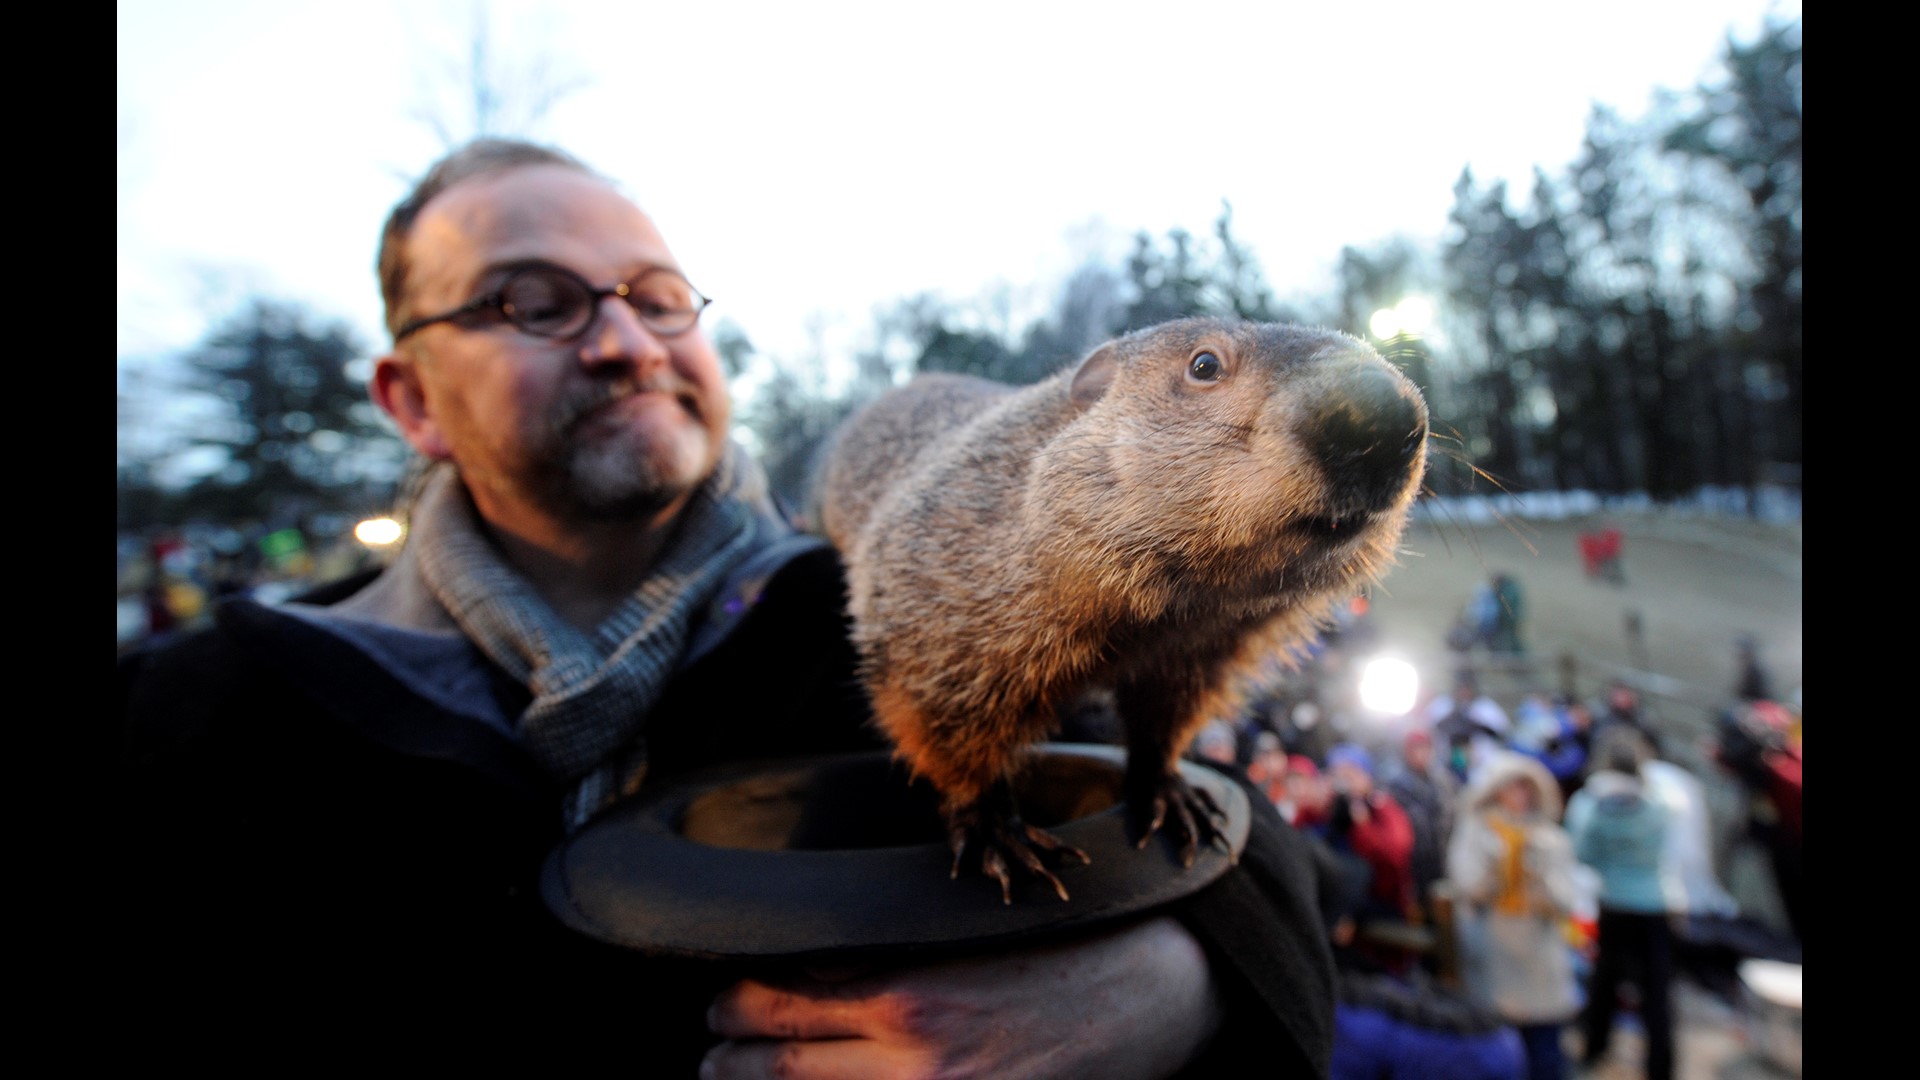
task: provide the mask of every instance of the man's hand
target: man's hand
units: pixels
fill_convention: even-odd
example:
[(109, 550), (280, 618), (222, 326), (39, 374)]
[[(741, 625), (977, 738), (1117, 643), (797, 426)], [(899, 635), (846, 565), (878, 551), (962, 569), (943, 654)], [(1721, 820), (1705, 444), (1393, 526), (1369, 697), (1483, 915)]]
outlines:
[(777, 984), (746, 979), (718, 995), (708, 1014), (709, 1028), (728, 1040), (708, 1053), (700, 1072), (704, 1080), (781, 1076), (792, 1080), (945, 1077), (1033, 1078), (1096, 1076), (1116, 1080), (1154, 1080), (1169, 1075), (1193, 1058), (1218, 1028), (1223, 1010), (1200, 944), (1173, 918), (1163, 916), (1088, 938), (895, 970), (840, 975), (821, 973)]

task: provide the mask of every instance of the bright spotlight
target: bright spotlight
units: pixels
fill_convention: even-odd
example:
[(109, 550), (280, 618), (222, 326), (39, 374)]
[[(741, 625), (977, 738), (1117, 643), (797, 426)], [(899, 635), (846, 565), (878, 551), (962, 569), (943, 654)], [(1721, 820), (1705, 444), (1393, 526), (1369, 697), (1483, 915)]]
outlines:
[(1405, 298), (1393, 309), (1396, 315), (1400, 332), (1416, 336), (1425, 334), (1432, 325), (1434, 317), (1434, 308), (1431, 301), (1423, 297), (1414, 296)]
[(1396, 716), (1405, 714), (1413, 708), (1418, 696), (1419, 680), (1417, 669), (1410, 662), (1394, 658), (1382, 657), (1370, 660), (1363, 667), (1359, 683), (1359, 693), (1362, 704), (1370, 710), (1383, 714)]
[(399, 540), (405, 530), (397, 520), (385, 516), (363, 520), (355, 526), (354, 535), (359, 542), (370, 547), (385, 547)]
[(1368, 327), (1373, 336), (1384, 342), (1400, 336), (1417, 337), (1424, 335), (1433, 325), (1435, 311), (1433, 303), (1424, 297), (1412, 296), (1403, 299), (1393, 307), (1379, 309), (1370, 317)]

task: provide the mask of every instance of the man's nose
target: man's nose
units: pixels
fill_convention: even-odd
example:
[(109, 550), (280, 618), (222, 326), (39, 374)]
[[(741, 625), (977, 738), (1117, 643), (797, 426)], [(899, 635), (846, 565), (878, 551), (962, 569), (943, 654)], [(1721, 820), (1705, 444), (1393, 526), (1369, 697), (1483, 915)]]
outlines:
[(646, 326), (630, 303), (618, 296), (601, 297), (593, 323), (583, 340), (580, 355), (582, 362), (590, 366), (611, 363), (629, 363), (642, 368), (663, 365), (669, 361), (670, 353), (665, 340)]

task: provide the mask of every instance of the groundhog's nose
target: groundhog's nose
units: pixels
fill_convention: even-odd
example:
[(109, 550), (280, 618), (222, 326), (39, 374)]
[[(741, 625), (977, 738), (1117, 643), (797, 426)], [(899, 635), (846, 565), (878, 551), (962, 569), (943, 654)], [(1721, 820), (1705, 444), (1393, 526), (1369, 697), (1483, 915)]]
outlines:
[(1341, 373), (1317, 410), (1312, 424), (1314, 440), (1336, 500), (1356, 500), (1373, 510), (1383, 507), (1399, 494), (1428, 434), (1424, 405), (1408, 384), (1376, 366), (1355, 366)]

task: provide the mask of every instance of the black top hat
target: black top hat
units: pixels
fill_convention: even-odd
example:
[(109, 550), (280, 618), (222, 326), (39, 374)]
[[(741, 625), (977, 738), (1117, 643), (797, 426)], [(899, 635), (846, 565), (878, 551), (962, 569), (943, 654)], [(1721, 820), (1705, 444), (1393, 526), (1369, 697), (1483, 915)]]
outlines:
[(1174, 843), (1162, 836), (1140, 850), (1130, 839), (1121, 792), (1125, 753), (1109, 745), (1051, 744), (1038, 749), (1015, 785), (1022, 818), (1086, 852), (1092, 861), (1056, 870), (1072, 897), (1063, 903), (1044, 882), (1016, 878), (1012, 904), (1004, 903), (998, 883), (976, 872), (950, 876), (952, 859), (934, 792), (882, 751), (731, 767), (659, 784), (597, 818), (557, 848), (544, 867), (543, 898), (563, 922), (590, 937), (653, 954), (735, 959), (945, 948), (1055, 933), (1138, 914), (1194, 892), (1221, 876), (1244, 847), (1252, 818), (1241, 787), (1207, 767), (1182, 761), (1182, 777), (1225, 809), (1232, 852), (1202, 846), (1191, 868), (1182, 868)]

